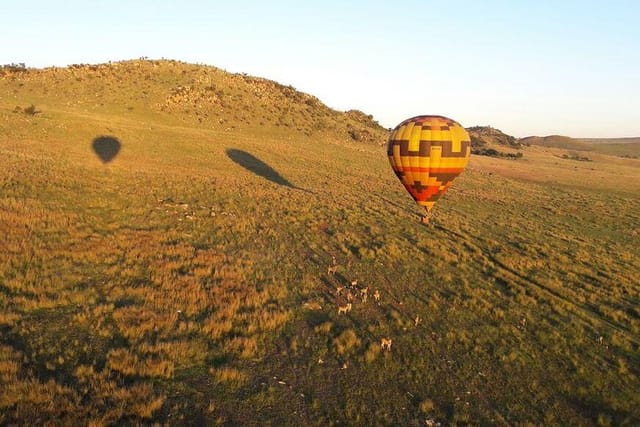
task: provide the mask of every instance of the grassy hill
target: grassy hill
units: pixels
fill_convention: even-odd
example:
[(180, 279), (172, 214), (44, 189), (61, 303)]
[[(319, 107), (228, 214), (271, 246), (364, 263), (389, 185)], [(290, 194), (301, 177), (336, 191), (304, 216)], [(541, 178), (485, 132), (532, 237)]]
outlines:
[(471, 142), (471, 153), (477, 155), (496, 156), (514, 159), (520, 158), (524, 155), (521, 150), (522, 144), (518, 142), (516, 138), (490, 126), (474, 126), (467, 129)]
[(636, 144), (640, 143), (640, 137), (628, 137), (624, 138), (579, 138), (579, 140), (587, 143), (598, 144)]
[(345, 114), (332, 110), (321, 103), (317, 98), (276, 82), (243, 74), (231, 74), (215, 67), (189, 64), (176, 61), (145, 61), (141, 60), (94, 65), (80, 64), (65, 68), (31, 69), (17, 70), (10, 68), (0, 69), (7, 92), (3, 94), (3, 101), (9, 105), (14, 101), (16, 112), (24, 111), (34, 104), (37, 110), (46, 111), (48, 117), (60, 110), (82, 116), (114, 115), (118, 119), (161, 123), (166, 126), (180, 126), (225, 131), (259, 132), (297, 131), (306, 135), (331, 134), (360, 141), (384, 142), (385, 130), (363, 113), (354, 110)]
[(553, 135), (544, 137), (532, 136), (519, 139), (519, 142), (526, 145), (533, 145), (547, 147), (559, 148), (576, 151), (587, 151), (616, 156), (630, 158), (640, 158), (640, 138), (573, 138), (565, 136)]
[[(640, 257), (637, 244), (640, 231), (640, 161), (594, 153), (588, 164), (561, 158), (562, 149), (530, 146), (521, 161), (473, 155), (468, 168), (438, 204), (430, 227), (419, 223), (419, 210), (391, 172), (383, 145), (388, 133), (362, 112), (334, 112), (313, 97), (268, 80), (227, 73), (217, 68), (166, 61), (130, 61), (121, 63), (40, 70), (5, 70), (0, 78), (0, 352), (0, 424), (137, 424), (142, 423), (248, 425), (416, 425), (458, 424), (635, 425), (640, 422)], [(91, 148), (98, 137), (121, 147), (111, 162), (104, 164)], [(382, 338), (392, 339), (391, 351), (381, 349)], [(338, 313), (351, 300), (352, 310)]]
[(492, 144), (515, 148), (521, 148), (522, 146), (515, 137), (506, 134), (499, 130), (489, 126), (475, 126), (467, 128), (473, 146), (480, 147)]

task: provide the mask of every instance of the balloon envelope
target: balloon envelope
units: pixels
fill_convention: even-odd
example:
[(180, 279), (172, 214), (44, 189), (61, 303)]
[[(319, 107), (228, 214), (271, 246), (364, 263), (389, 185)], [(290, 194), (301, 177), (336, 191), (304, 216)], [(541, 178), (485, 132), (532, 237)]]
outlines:
[(458, 123), (446, 117), (425, 115), (408, 119), (399, 124), (391, 133), (387, 146), (388, 159), (396, 175), (410, 194), (419, 205), (424, 206), (428, 214), (435, 203), (448, 189), (454, 180), (465, 168), (469, 160), (471, 147), (470, 138), (466, 130)]

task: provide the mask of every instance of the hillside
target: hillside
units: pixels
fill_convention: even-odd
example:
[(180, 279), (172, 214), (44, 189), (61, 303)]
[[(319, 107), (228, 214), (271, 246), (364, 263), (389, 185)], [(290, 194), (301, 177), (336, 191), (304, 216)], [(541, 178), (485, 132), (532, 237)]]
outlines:
[(521, 148), (522, 146), (516, 139), (515, 137), (506, 134), (499, 130), (489, 126), (476, 126), (467, 128), (469, 134), (472, 142), (472, 146), (481, 147), (491, 144), (515, 148)]
[(522, 147), (515, 137), (506, 134), (501, 131), (490, 126), (475, 126), (467, 128), (471, 141), (471, 150), (472, 154), (480, 155), (504, 157), (513, 159), (522, 157), (523, 153), (519, 151)]
[(553, 135), (544, 137), (532, 136), (519, 139), (520, 143), (526, 145), (533, 145), (547, 147), (559, 148), (567, 150), (587, 151), (629, 158), (640, 158), (640, 138), (573, 138), (565, 136)]
[(261, 132), (265, 129), (280, 131), (295, 131), (308, 135), (332, 135), (336, 137), (380, 144), (386, 141), (386, 131), (369, 116), (356, 110), (345, 113), (335, 111), (327, 107), (314, 97), (273, 81), (244, 74), (232, 74), (215, 67), (164, 60), (136, 60), (95, 65), (80, 64), (65, 68), (29, 69), (4, 68), (0, 70), (7, 92), (2, 101), (9, 104), (14, 99), (16, 111), (20, 111), (37, 102), (36, 108), (48, 114), (60, 109), (81, 114), (116, 114), (123, 119), (137, 119), (177, 126), (230, 131)]
[(590, 144), (640, 144), (640, 137), (627, 137), (625, 138), (578, 138), (579, 141), (584, 142)]
[(332, 111), (313, 97), (277, 83), (206, 66), (167, 61), (130, 61), (40, 70), (3, 70), (0, 82), (0, 425), (404, 425), (638, 425), (640, 421), (640, 256), (636, 247), (640, 230), (640, 161), (590, 152), (590, 163), (562, 159), (563, 149), (524, 145), (521, 161), (476, 155), (435, 207), (430, 226), (420, 224), (418, 209), (390, 170), (383, 144), (388, 134), (365, 113)]
[(537, 136), (524, 137), (520, 139), (519, 142), (526, 145), (534, 145), (546, 147), (551, 147), (576, 150), (588, 150), (592, 147), (587, 143), (567, 136), (555, 135), (541, 137)]

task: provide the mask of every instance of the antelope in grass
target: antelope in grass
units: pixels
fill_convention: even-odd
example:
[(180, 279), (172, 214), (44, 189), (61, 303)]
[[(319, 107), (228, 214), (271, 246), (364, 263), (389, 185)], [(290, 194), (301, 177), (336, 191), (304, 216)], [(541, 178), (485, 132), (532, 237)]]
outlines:
[(352, 302), (354, 300), (354, 296), (352, 292), (350, 291), (351, 290), (347, 291), (346, 297), (348, 302)]
[(362, 302), (365, 303), (367, 302), (368, 294), (368, 287), (365, 287), (360, 290), (360, 294), (362, 299)]
[(381, 349), (384, 350), (391, 351), (392, 339), (388, 338), (382, 338), (381, 341)]
[(332, 256), (332, 262), (330, 266), (328, 267), (327, 274), (330, 275), (335, 275), (336, 272), (338, 267), (336, 257), (334, 256)]
[(351, 311), (352, 307), (352, 304), (350, 303), (345, 304), (347, 305), (342, 306), (338, 306), (338, 314), (345, 314)]
[(374, 298), (375, 302), (379, 302), (380, 300), (380, 294), (379, 290), (376, 289), (373, 296), (374, 296)]

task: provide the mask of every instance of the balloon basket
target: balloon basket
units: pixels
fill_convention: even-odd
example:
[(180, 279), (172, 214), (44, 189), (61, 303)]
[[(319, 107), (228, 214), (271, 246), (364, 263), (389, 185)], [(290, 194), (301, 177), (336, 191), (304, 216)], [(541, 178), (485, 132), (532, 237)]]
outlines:
[(432, 217), (432, 215), (430, 212), (426, 212), (428, 213), (422, 215), (420, 219), (421, 224), (430, 225)]

